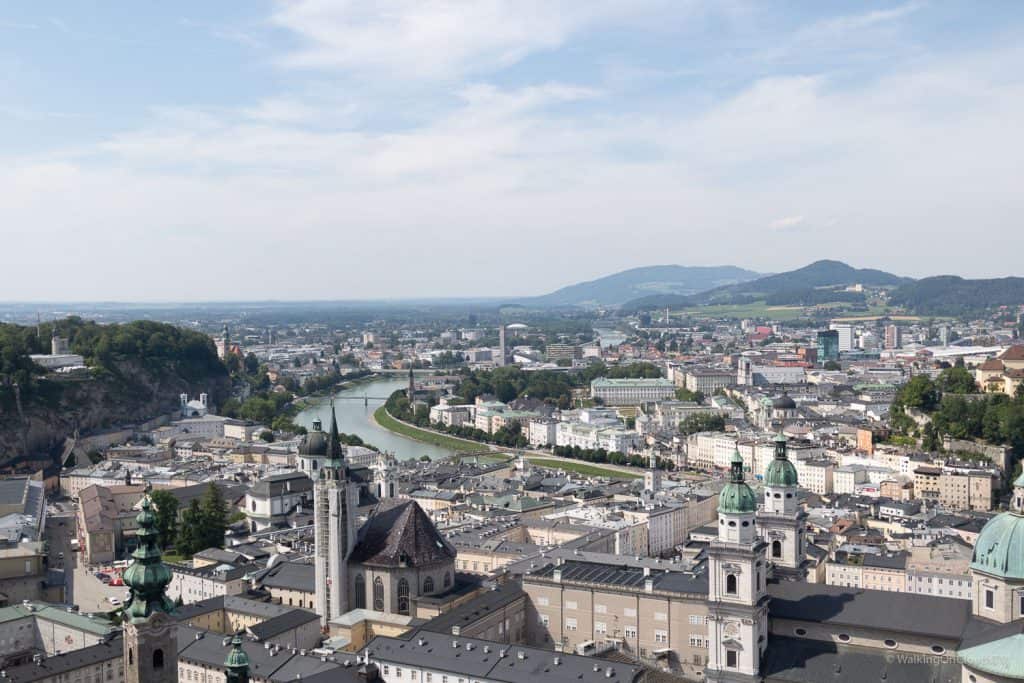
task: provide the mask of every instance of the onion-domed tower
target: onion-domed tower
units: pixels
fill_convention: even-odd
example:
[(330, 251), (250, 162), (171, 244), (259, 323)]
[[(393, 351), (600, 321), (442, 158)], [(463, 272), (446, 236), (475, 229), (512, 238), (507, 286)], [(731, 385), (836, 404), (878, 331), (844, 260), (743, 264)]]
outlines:
[(249, 683), (249, 658), (242, 648), (243, 642), (242, 633), (239, 629), (231, 640), (231, 649), (224, 663), (225, 669), (225, 679), (226, 683)]
[(798, 481), (796, 468), (788, 458), (786, 437), (780, 432), (774, 439), (774, 457), (766, 470), (764, 481), (764, 498), (762, 507), (757, 516), (758, 529), (768, 544), (768, 557), (773, 567), (773, 575), (779, 578), (804, 579), (805, 557), (805, 522), (807, 515), (797, 503)]
[(707, 551), (709, 584), (708, 605), (708, 632), (709, 650), (705, 676), (707, 681), (758, 681), (759, 664), (767, 643), (767, 581), (766, 544), (758, 535), (755, 525), (757, 498), (745, 480), (743, 460), (737, 449), (732, 458), (730, 480), (719, 494), (719, 537), (710, 543)]
[(178, 679), (177, 666), (176, 622), (170, 615), (174, 610), (174, 603), (166, 596), (166, 589), (172, 579), (171, 571), (162, 561), (155, 516), (152, 512), (149, 497), (145, 496), (141, 504), (141, 510), (136, 518), (138, 546), (132, 555), (134, 562), (124, 571), (123, 580), (129, 590), (130, 596), (123, 608), (124, 626), (124, 683), (176, 683)]

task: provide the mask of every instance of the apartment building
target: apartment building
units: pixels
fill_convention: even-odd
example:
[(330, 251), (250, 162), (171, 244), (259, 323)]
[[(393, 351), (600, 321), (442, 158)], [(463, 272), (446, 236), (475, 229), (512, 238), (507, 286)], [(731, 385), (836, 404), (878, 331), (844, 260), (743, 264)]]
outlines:
[(987, 511), (992, 509), (997, 479), (993, 473), (985, 470), (953, 470), (942, 466), (918, 466), (913, 472), (915, 497), (919, 499), (937, 500), (940, 505), (951, 510), (972, 510)]
[(835, 465), (832, 461), (821, 459), (795, 460), (794, 463), (801, 486), (807, 490), (820, 495), (828, 495), (833, 493), (833, 476)]
[(972, 580), (969, 570), (973, 552), (973, 548), (958, 537), (942, 537), (922, 546), (911, 547), (907, 565), (906, 592), (967, 600), (972, 600)]
[(708, 579), (706, 575), (681, 571), (681, 566), (663, 570), (629, 563), (617, 565), (568, 560), (557, 564), (550, 564), (523, 577), (523, 587), (529, 597), (533, 614), (527, 626), (527, 642), (563, 652), (601, 652), (614, 649), (651, 661), (675, 655), (679, 661), (664, 662), (674, 667), (700, 671), (706, 662), (708, 649), (707, 604)]
[(675, 387), (672, 382), (664, 378), (642, 379), (617, 379), (599, 378), (592, 381), (591, 386), (591, 397), (600, 400), (606, 405), (638, 405), (644, 403), (653, 402), (675, 398)]

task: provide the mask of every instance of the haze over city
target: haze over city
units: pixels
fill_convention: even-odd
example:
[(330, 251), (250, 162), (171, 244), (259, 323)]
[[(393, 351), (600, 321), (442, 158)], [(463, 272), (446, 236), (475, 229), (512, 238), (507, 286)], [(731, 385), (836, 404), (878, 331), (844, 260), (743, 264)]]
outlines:
[(1024, 203), (1018, 175), (1024, 140), (1017, 132), (1024, 110), (1021, 7), (1013, 2), (756, 3), (649, 0), (578, 2), (327, 2), (117, 4), (7, 3), (0, 13), (0, 231), (5, 241), (0, 300), (124, 300), (353, 299), (535, 295), (625, 269), (656, 264), (735, 265), (762, 273), (786, 271), (826, 257), (913, 277), (950, 273), (975, 278), (1019, 273)]

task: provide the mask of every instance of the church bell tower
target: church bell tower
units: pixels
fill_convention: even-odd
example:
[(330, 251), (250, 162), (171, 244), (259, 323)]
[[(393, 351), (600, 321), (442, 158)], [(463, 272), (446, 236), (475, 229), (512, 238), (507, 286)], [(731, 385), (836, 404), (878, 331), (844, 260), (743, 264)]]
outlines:
[(350, 485), (334, 409), (332, 404), (330, 429), (328, 433), (326, 458), (314, 482), (315, 576), (315, 595), (316, 611), (321, 617), (322, 625), (326, 627), (329, 621), (347, 612), (349, 608), (348, 558), (354, 547), (355, 538), (354, 501), (355, 488)]
[(143, 499), (140, 512), (136, 518), (138, 547), (132, 554), (134, 561), (125, 571), (123, 577), (125, 585), (129, 587), (130, 596), (123, 609), (124, 635), (124, 683), (177, 683), (177, 623), (171, 616), (175, 606), (164, 592), (172, 579), (171, 571), (162, 562), (155, 517), (151, 510), (151, 504), (148, 496)]
[(754, 526), (758, 500), (744, 480), (744, 463), (738, 451), (733, 454), (731, 465), (731, 479), (719, 494), (718, 517), (719, 537), (710, 543), (707, 551), (709, 584), (708, 607), (708, 634), (709, 652), (705, 675), (707, 681), (730, 683), (752, 683), (759, 680), (760, 662), (766, 648), (768, 630), (767, 621), (767, 586), (766, 545)]

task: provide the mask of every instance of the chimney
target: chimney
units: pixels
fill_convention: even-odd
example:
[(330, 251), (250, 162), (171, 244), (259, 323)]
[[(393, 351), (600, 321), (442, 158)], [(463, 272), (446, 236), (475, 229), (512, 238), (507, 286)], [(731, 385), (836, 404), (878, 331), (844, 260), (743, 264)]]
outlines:
[(653, 579), (647, 578), (644, 583), (644, 588), (645, 592), (649, 593), (653, 593)]
[(523, 660), (525, 660), (526, 656), (525, 651), (521, 650), (519, 650), (518, 652), (517, 650), (517, 655), (518, 659)]
[(562, 573), (561, 569), (556, 569), (553, 573), (553, 581), (559, 583), (560, 583), (562, 579)]

